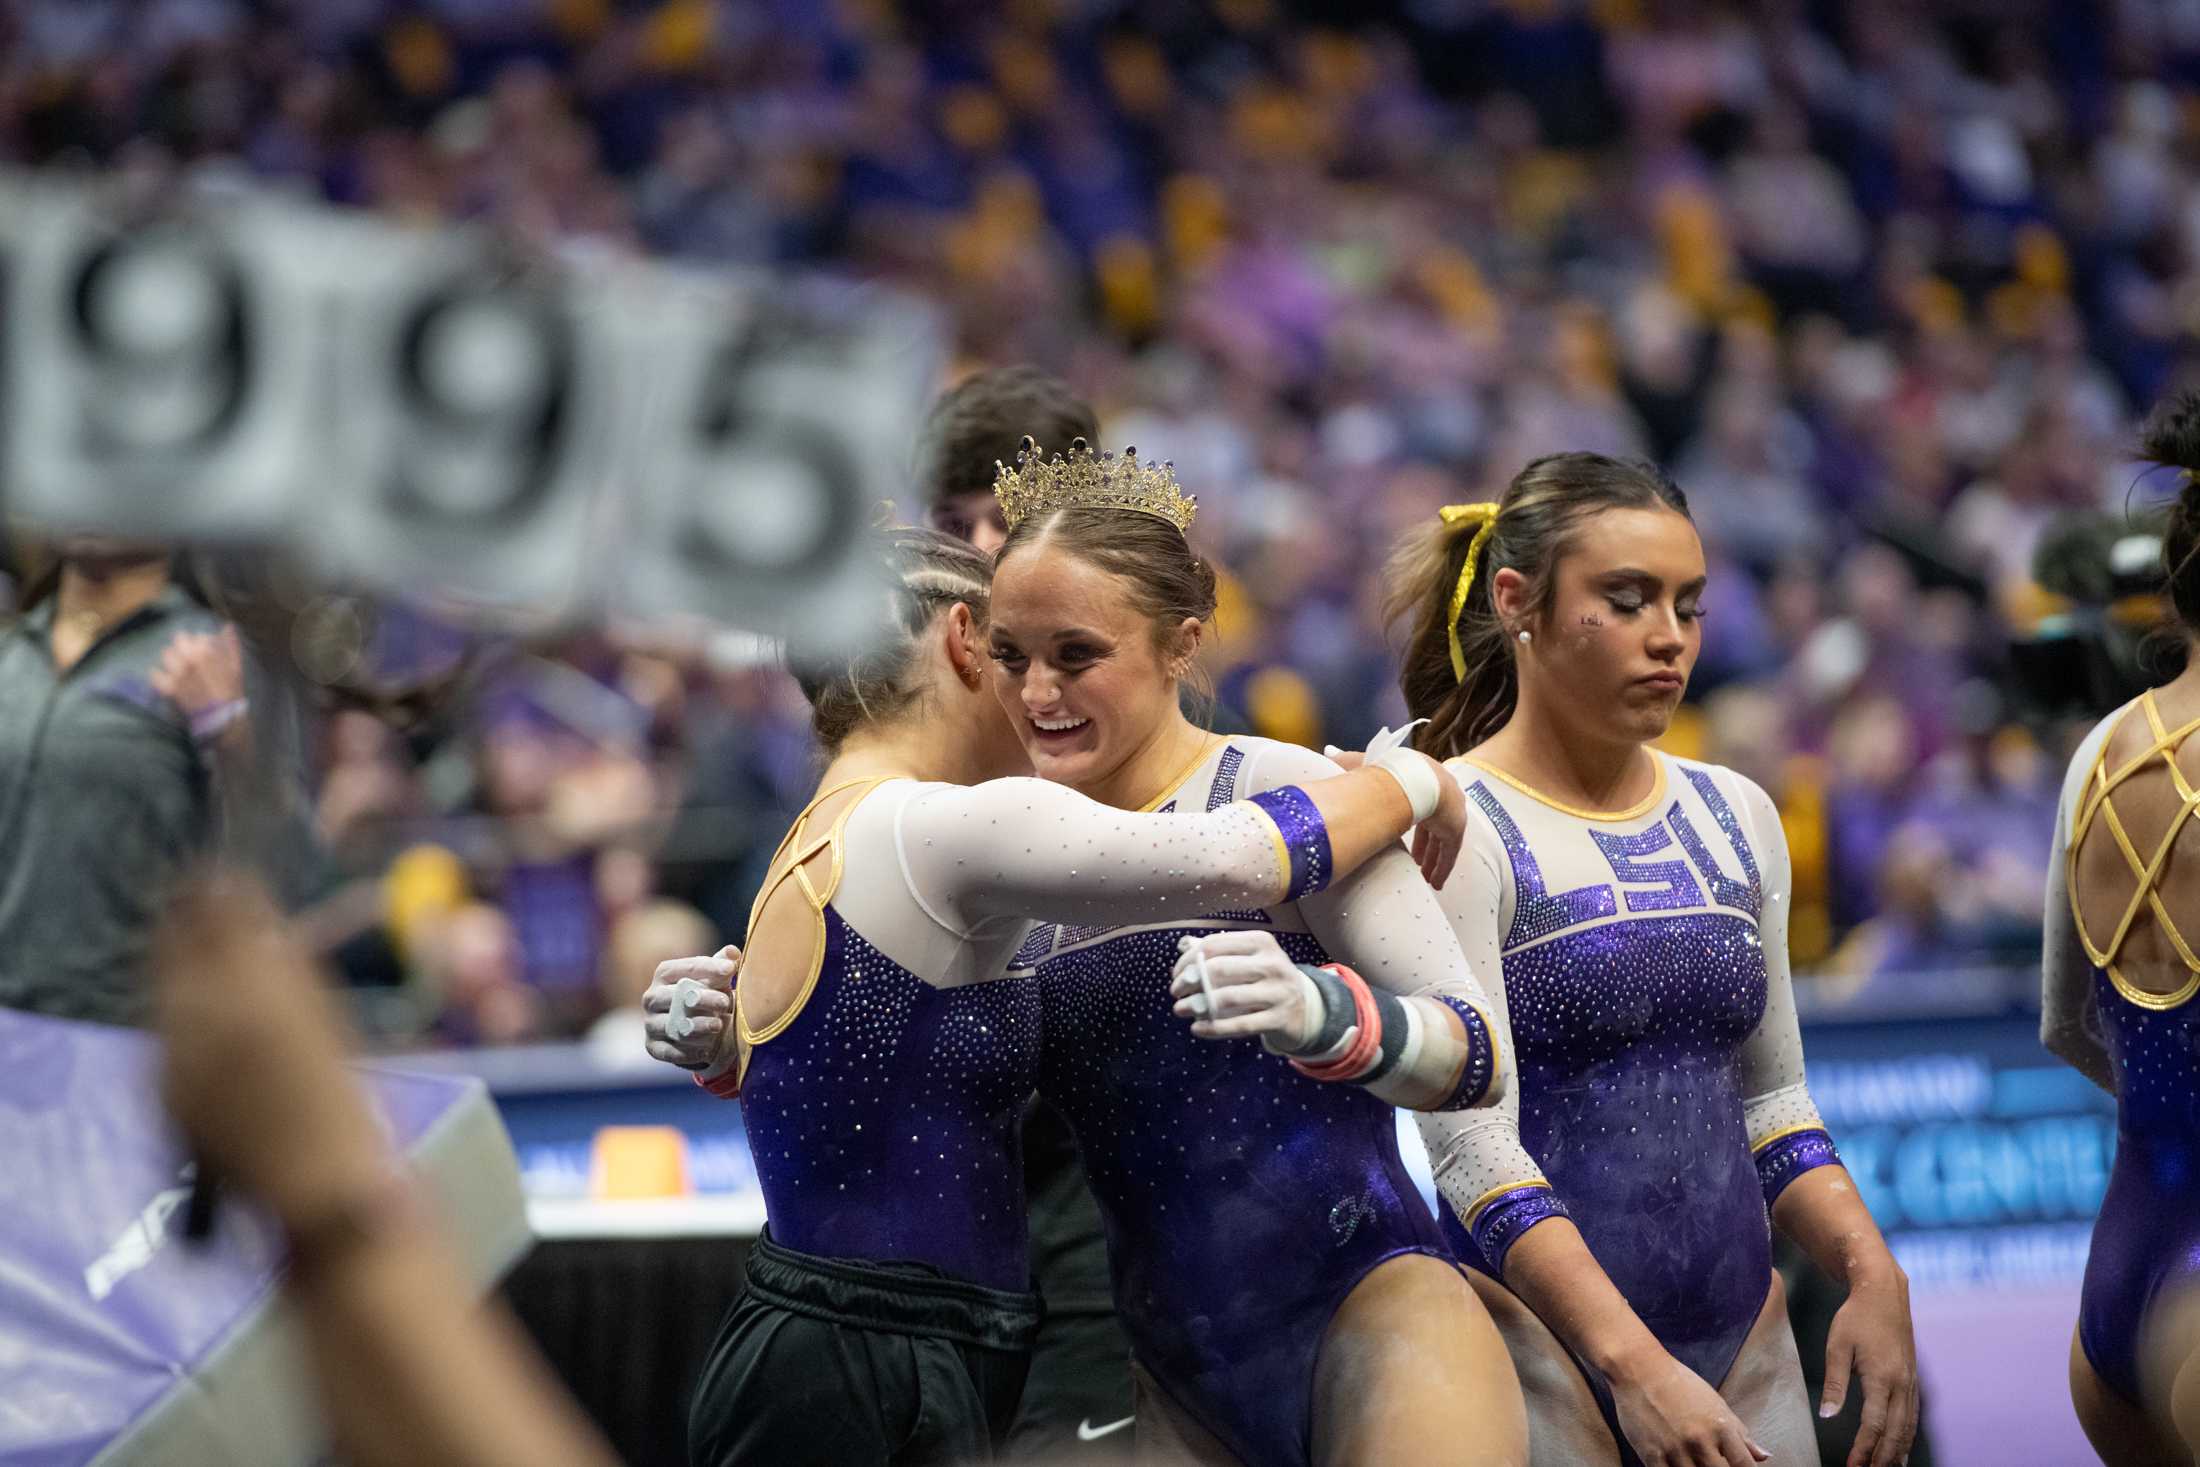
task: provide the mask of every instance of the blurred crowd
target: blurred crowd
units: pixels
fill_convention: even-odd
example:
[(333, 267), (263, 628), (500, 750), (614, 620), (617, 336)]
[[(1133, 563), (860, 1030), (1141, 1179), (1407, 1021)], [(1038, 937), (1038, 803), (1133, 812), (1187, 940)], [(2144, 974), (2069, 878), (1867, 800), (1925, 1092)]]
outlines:
[[(1567, 447), (1656, 456), (1686, 488), (1714, 561), (1703, 658), (1674, 749), (1736, 765), (1776, 793), (1796, 856), (1795, 959), (1838, 983), (2033, 957), (2056, 787), (2073, 729), (2028, 707), (2009, 677), (2008, 642), (2055, 608), (2030, 579), (2032, 548), (2058, 514), (2146, 501), (2170, 489), (2129, 459), (2136, 415), (2163, 393), (2200, 382), (2200, 5), (2188, 0), (1409, 0), (1402, 4), (1057, 0), (899, 5), (892, 0), (0, 0), (0, 161), (152, 171), (236, 170), (413, 219), (472, 219), (579, 261), (609, 252), (842, 269), (902, 284), (947, 308), (965, 366), (1029, 361), (1062, 374), (1098, 405), (1109, 443), (1172, 459), (1203, 507), (1194, 537), (1230, 568), (1211, 673), (1230, 713), (1265, 735), (1353, 745), (1398, 711), (1377, 608), (1387, 547), (1441, 503), (1489, 499), (1533, 455)], [(756, 879), (811, 772), (799, 696), (756, 648), (736, 639), (602, 636), (469, 661), (464, 704), (412, 722), (351, 710), (326, 721), (311, 768), (314, 817), (331, 856), (330, 941), (397, 1035), (489, 1043), (618, 1027), (657, 959), (738, 938)], [(435, 634), (392, 610), (376, 643), (401, 662)]]

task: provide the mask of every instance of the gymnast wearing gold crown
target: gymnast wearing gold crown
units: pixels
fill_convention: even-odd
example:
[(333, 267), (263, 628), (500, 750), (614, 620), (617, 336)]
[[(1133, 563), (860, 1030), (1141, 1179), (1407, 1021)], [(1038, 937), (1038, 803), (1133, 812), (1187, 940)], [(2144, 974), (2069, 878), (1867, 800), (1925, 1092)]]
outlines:
[[(989, 625), (990, 560), (963, 543), (926, 531), (891, 531), (886, 544), (899, 582), (880, 646), (856, 662), (798, 670), (830, 765), (769, 869), (735, 987), (682, 1003), (695, 1028), (675, 1041), (661, 1011), (652, 1017), (653, 1050), (741, 1104), (771, 1221), (696, 1387), (690, 1457), (697, 1464), (871, 1464), (975, 1461), (992, 1455), (1013, 1414), (1035, 1325), (1017, 1154), (1017, 1119), (1042, 1068), (1142, 1086), (1163, 1111), (1116, 1110), (1114, 1159), (1134, 1143), (1163, 1145), (1171, 1167), (1127, 1183), (1134, 1194), (1165, 1186), (1205, 1234), (1197, 1255), (1224, 1267), (1209, 1295), (1161, 1305), (1203, 1341), (1273, 1324), (1196, 1312), (1238, 1290), (1263, 1295), (1261, 1272), (1278, 1249), (1323, 1268), (1381, 1235), (1397, 1158), (1357, 1153), (1350, 1118), (1389, 1113), (1371, 1093), (1304, 1080), (1253, 1044), (1226, 1047), (1284, 1084), (1233, 1093), (1211, 1081), (1214, 1053), (1167, 1020), (1175, 932), (1233, 924), (1310, 919), (1388, 982), (1444, 982), (1479, 1003), (1441, 921), (1412, 924), (1443, 935), (1448, 952), (1387, 946), (1359, 934), (1410, 897), (1434, 911), (1434, 899), (1398, 838), (1416, 824), (1427, 875), (1442, 879), (1464, 827), (1464, 803), (1424, 755), (1380, 749), (1352, 776), (1302, 754), (1228, 790), (1208, 777), (1222, 757), (1234, 774), (1258, 749), (1227, 755), (1177, 714), (1174, 686), (1198, 641), (1197, 620), (1158, 635), (1152, 590), (1067, 549), (1101, 526), (1115, 555), (1166, 535), (1189, 564), (1180, 527), (1190, 512), (1167, 475), (1084, 454), (1039, 466), (1003, 488), (1026, 576), (1013, 638)], [(1176, 927), (1085, 927), (1043, 943), (1093, 954), (1117, 931), (1151, 952), (1137, 992), (1110, 999), (1071, 962), (1054, 1015), (1017, 959), (1036, 917), (1091, 925), (1175, 920)], [(1443, 1008), (1400, 1021), (1419, 1043), (1405, 1059), (1377, 1035), (1388, 1087), (1433, 1098), (1490, 1067), (1462, 1024)], [(1239, 1186), (1306, 1188), (1305, 1153), (1352, 1156), (1364, 1176), (1333, 1200), (1323, 1191), (1267, 1207)], [(1110, 1022), (1136, 1017), (1144, 1054), (1108, 1053)], [(1192, 782), (1201, 798), (1157, 815), (1144, 795)], [(1354, 915), (1314, 905), (1332, 883)], [(1061, 782), (1026, 779), (1036, 750)], [(1044, 1038), (1088, 1051), (1042, 1061)], [(1209, 1172), (1186, 1186), (1177, 1179), (1194, 1154)], [(1113, 1246), (1141, 1257), (1118, 1215)], [(1247, 1113), (1286, 1095), (1290, 1114)]]
[[(1152, 906), (1138, 920), (1038, 929), (1015, 962), (1037, 976), (1043, 1027), (1039, 1087), (1072, 1124), (1106, 1227), (1116, 1307), (1133, 1344), (1139, 1444), (1144, 1455), (1269, 1467), (1311, 1463), (1517, 1464), (1526, 1458), (1524, 1406), (1502, 1340), (1457, 1268), (1398, 1157), (1393, 1105), (1451, 1110), (1492, 1104), (1503, 1090), (1501, 1034), (1431, 891), (1399, 846), (1321, 891), (1299, 884), (1281, 899), (1238, 900), (1213, 889), (1193, 919)], [(1120, 810), (1188, 813), (1272, 801), (1290, 843), (1319, 845), (1289, 791), (1334, 774), (1335, 765), (1297, 745), (1205, 733), (1182, 716), (1178, 696), (1215, 605), (1215, 575), (1185, 539), (1192, 512), (1167, 466), (1087, 453), (1079, 443), (1065, 459), (1024, 458), (996, 486), (1010, 531), (995, 560), (990, 678), (1037, 774)], [(1177, 858), (1156, 849), (1140, 882), (1172, 869)]]

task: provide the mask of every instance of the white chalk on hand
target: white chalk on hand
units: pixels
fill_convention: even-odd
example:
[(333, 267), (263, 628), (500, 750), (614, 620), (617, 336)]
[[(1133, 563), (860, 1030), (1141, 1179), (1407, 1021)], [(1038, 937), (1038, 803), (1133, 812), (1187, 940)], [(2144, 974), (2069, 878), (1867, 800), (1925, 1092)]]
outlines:
[(683, 978), (675, 986), (667, 1021), (667, 1035), (673, 1039), (685, 1039), (695, 1031), (695, 1021), (688, 1009), (705, 990), (704, 985), (691, 978)]
[(1194, 971), (1199, 983), (1205, 1007), (1203, 1016), (1211, 1020), (1218, 1016), (1215, 997), (1209, 980), (1203, 946), (1195, 942), (1192, 949), (1194, 957)]

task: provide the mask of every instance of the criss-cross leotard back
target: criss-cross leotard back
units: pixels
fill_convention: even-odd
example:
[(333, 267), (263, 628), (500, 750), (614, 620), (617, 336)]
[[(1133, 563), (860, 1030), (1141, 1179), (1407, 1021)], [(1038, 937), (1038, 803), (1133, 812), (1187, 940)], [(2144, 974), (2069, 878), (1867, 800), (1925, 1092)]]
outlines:
[[(2176, 760), (2184, 740), (2200, 728), (2200, 718), (2166, 730), (2150, 690), (2139, 700), (2154, 742), (2111, 774), (2106, 760), (2114, 736), (2104, 741), (2087, 780), (2069, 841), (2068, 893), (2075, 930), (2090, 960), (2107, 974), (2120, 996), (2145, 1009), (2164, 1010), (2179, 1006), (2200, 991), (2200, 961), (2162, 900), (2158, 889), (2165, 866), (2184, 827), (2200, 808), (2200, 794)], [(2106, 945), (2094, 943), (2078, 899), (2078, 854), (2096, 816), (2101, 817), (2138, 883)], [(2180, 802), (2150, 857), (2143, 857), (2127, 830), (2111, 796), (2118, 786), (2151, 766), (2158, 758), (2172, 780)], [(2150, 911), (2187, 970), (2187, 980), (2169, 993), (2151, 992), (2127, 980), (2117, 960), (2141, 911)]]
[[(930, 980), (950, 965), (940, 956), (975, 944), (927, 941), (938, 929), (908, 889), (894, 832), (897, 815), (935, 786), (881, 778), (832, 784), (806, 806), (773, 857), (750, 919), (750, 948), (734, 988), (744, 1124), (775, 1243), (822, 1258), (926, 1265), (952, 1278), (1011, 1292), (1028, 1286), (1029, 1266), (1017, 1134), (1039, 1065), (1040, 1009), (1036, 986), (1000, 980), (941, 986)], [(743, 998), (767, 970), (788, 1001), (749, 1012)], [(1023, 927), (1019, 922), (979, 966), (999, 969)], [(767, 918), (775, 898), (787, 911)]]
[[(2137, 1406), (2148, 1405), (2143, 1343), (2176, 1301), (2200, 1289), (2200, 1040), (2200, 961), (2170, 909), (2192, 899), (2182, 878), (2164, 899), (2171, 855), (2200, 807), (2200, 791), (2177, 760), (2184, 741), (2200, 728), (2200, 718), (2168, 730), (2150, 691), (2139, 700), (2153, 741), (2137, 755), (2110, 768), (2109, 757), (2123, 719), (2096, 734), (2098, 749), (2073, 764), (2086, 773), (2064, 790), (2062, 814), (2069, 837), (2057, 856), (2065, 863), (2069, 927), (2059, 938), (2051, 911), (2047, 964), (2048, 1028), (2063, 1038), (2065, 1053), (2098, 1052), (2104, 1082), (2117, 1097), (2117, 1142), (2093, 1232), (2081, 1294), (2078, 1333), (2084, 1356), (2110, 1390)], [(2078, 901), (2078, 857), (2097, 817), (2105, 826), (2137, 885), (2105, 944), (2095, 944)], [(2166, 828), (2147, 853), (2137, 846), (2113, 795), (2129, 779), (2156, 768), (2166, 770), (2175, 797)], [(2126, 978), (2126, 945), (2142, 913), (2150, 913), (2185, 972), (2171, 991), (2149, 991)], [(2091, 971), (2077, 972), (2077, 954), (2063, 955), (2074, 939)]]

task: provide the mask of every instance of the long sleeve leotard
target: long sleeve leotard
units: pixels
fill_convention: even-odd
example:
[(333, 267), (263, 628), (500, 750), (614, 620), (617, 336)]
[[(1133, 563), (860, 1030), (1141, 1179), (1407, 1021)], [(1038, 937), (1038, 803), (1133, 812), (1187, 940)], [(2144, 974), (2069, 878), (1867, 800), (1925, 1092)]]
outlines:
[(1463, 760), (1452, 763), (1473, 808), (1468, 849), (1442, 895), (1445, 908), (1509, 1035), (1518, 1078), (1494, 1108), (1420, 1118), (1438, 1176), (1446, 1230), (1463, 1261), (1502, 1280), (1507, 1250), (1532, 1226), (1554, 1215), (1570, 1215), (1602, 1268), (1668, 1350), (1714, 1384), (1723, 1378), (1762, 1306), (1771, 1278), (1768, 1208), (1801, 1172), (1837, 1159), (1807, 1088), (1787, 957), (1788, 855), (1774, 806), (1761, 789), (1729, 770), (1660, 755), (1656, 788), (1634, 809), (1598, 813), (1557, 805), (1496, 771)]
[[(1311, 1081), (1253, 1041), (1201, 1041), (1171, 1013), (1167, 982), (1181, 936), (1224, 929), (1265, 929), (1300, 963), (1343, 962), (1396, 993), (1436, 992), (1486, 1010), (1487, 1002), (1419, 870), (1402, 848), (1387, 851), (1325, 892), (1277, 903), (1216, 891), (1196, 920), (1151, 911), (1140, 922), (1039, 928), (1017, 961), (1039, 975), (1045, 1026), (1040, 1086), (1073, 1125), (1105, 1223), (1118, 1309), (1139, 1360), (1170, 1397), (1246, 1462), (1285, 1467), (1308, 1460), (1314, 1361), (1331, 1314), (1362, 1278), (1387, 1259), (1410, 1251), (1449, 1256), (1398, 1155), (1393, 1110), (1359, 1086)], [(1232, 738), (1157, 800), (1158, 809), (1193, 812), (1333, 773), (1334, 765), (1304, 749), (1260, 739)], [(1493, 1100), (1497, 1085), (1486, 1078), (1469, 1103)]]
[(1328, 837), (1305, 794), (1292, 788), (1194, 813), (1162, 816), (1117, 811), (1036, 779), (962, 787), (891, 779), (821, 794), (830, 819), (798, 821), (776, 859), (757, 909), (784, 887), (800, 888), (817, 923), (806, 978), (791, 1006), (758, 1027), (736, 1008), (748, 1048), (740, 1096), (773, 1236), (782, 1245), (819, 1256), (922, 1263), (990, 1287), (1021, 1291), (1028, 1280), (1017, 1122), (1038, 1073), (1042, 1017), (1036, 984), (1002, 979), (1034, 916), (1093, 922), (1284, 902), (1318, 889), (1330, 878)]

